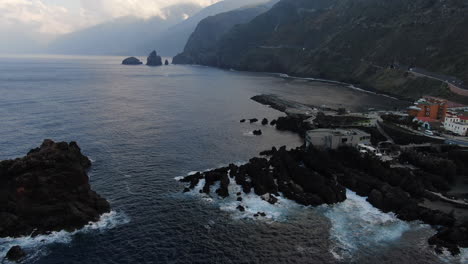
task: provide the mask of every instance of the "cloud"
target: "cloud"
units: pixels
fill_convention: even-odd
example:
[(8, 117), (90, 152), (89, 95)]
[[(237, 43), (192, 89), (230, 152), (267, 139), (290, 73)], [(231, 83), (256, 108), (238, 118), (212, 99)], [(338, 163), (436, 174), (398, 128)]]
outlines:
[(221, 0), (59, 0), (0, 0), (0, 32), (12, 32), (25, 31), (24, 34), (34, 34), (38, 33), (55, 35), (67, 33), (120, 17), (127, 16), (134, 16), (144, 18), (149, 18), (155, 16), (166, 17), (165, 8), (172, 5), (187, 3), (197, 4), (201, 6), (207, 6)]
[(80, 0), (82, 8), (86, 12), (97, 14), (107, 17), (113, 18), (131, 15), (146, 18), (157, 16), (165, 17), (164, 8), (173, 5), (187, 3), (193, 3), (202, 6), (207, 6), (220, 1), (218, 0)]
[(28, 29), (32, 32), (45, 33), (49, 33), (53, 32), (59, 34), (66, 33), (72, 30), (71, 18), (69, 16), (69, 10), (61, 6), (45, 5), (41, 0), (2, 0), (0, 3), (0, 29), (12, 31), (12, 29)]

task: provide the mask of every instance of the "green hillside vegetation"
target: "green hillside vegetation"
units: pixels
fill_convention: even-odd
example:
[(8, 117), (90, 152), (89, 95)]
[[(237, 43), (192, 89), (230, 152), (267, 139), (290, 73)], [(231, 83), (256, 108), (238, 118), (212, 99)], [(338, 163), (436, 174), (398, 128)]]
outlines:
[[(438, 81), (425, 78), (417, 78), (404, 72), (411, 65), (437, 73), (453, 76), (468, 82), (468, 2), (464, 0), (288, 0), (282, 0), (271, 9), (247, 23), (235, 25), (218, 39), (214, 48), (210, 50), (215, 58), (209, 62), (195, 61), (193, 63), (240, 70), (287, 73), (294, 76), (326, 78), (351, 83), (367, 89), (372, 89), (404, 97), (415, 98), (425, 94), (441, 96), (459, 101), (464, 99), (451, 93), (446, 85)], [(388, 69), (391, 64), (406, 65), (397, 69)], [(193, 43), (188, 43), (186, 48), (190, 49)]]

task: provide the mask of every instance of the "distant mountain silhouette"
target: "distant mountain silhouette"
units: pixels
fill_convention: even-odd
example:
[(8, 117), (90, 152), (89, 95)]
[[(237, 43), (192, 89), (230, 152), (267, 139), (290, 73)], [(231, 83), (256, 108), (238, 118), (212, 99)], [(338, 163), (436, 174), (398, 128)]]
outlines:
[[(248, 5), (265, 2), (268, 0), (225, 0), (204, 8), (193, 4), (181, 4), (168, 7), (164, 11), (168, 15), (166, 19), (155, 17), (147, 20), (135, 17), (123, 17), (72, 33), (60, 37), (48, 45), (44, 52), (56, 54), (108, 55), (146, 55), (155, 49), (163, 56), (173, 56), (182, 51), (190, 35), (195, 29), (198, 23), (203, 19), (207, 17)], [(188, 14), (189, 18), (185, 19)]]
[[(46, 53), (65, 54), (104, 55), (146, 55), (152, 50), (156, 48), (152, 44), (154, 37), (170, 27), (184, 21), (186, 15), (190, 16), (201, 10), (200, 6), (192, 4), (181, 4), (168, 7), (164, 10), (167, 15), (166, 20), (159, 17), (154, 17), (146, 20), (141, 18), (133, 17), (123, 17), (62, 36), (50, 43), (46, 49)], [(145, 45), (152, 48), (149, 50), (140, 50)]]

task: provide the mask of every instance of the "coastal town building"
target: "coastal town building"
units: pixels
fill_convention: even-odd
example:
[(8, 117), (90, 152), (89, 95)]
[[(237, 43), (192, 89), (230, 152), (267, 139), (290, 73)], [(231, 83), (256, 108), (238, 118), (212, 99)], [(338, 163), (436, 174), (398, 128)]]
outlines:
[(311, 130), (306, 133), (306, 147), (312, 146), (320, 148), (325, 148), (336, 149), (341, 146), (351, 146), (355, 147), (361, 144), (370, 145), (370, 141), (371, 137), (369, 134), (357, 129), (314, 129), (316, 130)]
[(450, 131), (458, 135), (463, 136), (467, 136), (468, 134), (468, 116), (464, 116), (450, 113), (448, 113), (444, 121), (444, 128), (448, 131)]
[(413, 122), (418, 122), (421, 127), (427, 130), (436, 130), (440, 128), (441, 128), (442, 123), (438, 120), (427, 117), (415, 117), (413, 120)]
[(445, 117), (448, 107), (448, 101), (443, 99), (432, 97), (425, 97), (416, 101), (413, 106), (408, 108), (408, 115), (415, 117), (423, 117), (430, 118), (436, 120), (443, 121)]

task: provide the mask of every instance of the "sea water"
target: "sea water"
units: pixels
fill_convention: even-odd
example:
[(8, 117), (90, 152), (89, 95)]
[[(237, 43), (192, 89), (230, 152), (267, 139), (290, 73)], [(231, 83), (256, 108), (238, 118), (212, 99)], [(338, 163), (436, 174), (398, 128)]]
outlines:
[[(236, 197), (221, 199), (214, 194), (210, 196), (182, 192), (184, 185), (173, 179), (193, 171), (201, 171), (237, 162), (244, 162), (273, 146), (295, 147), (303, 144), (298, 136), (287, 132), (280, 132), (269, 126), (238, 122), (243, 118), (274, 119), (284, 114), (250, 100), (253, 95), (272, 93), (290, 99), (299, 98), (311, 104), (354, 110), (404, 107), (407, 103), (333, 84), (277, 77), (273, 75), (225, 71), (206, 67), (173, 65), (160, 67), (122, 66), (120, 57), (95, 57), (25, 56), (0, 58), (0, 160), (23, 156), (47, 137), (57, 141), (77, 141), (83, 152), (93, 160), (90, 176), (92, 188), (108, 200), (112, 207), (112, 213), (103, 216), (101, 220), (73, 233), (56, 232), (46, 236), (0, 239), (0, 259), (12, 245), (23, 245), (29, 256), (25, 263), (446, 263), (459, 263), (464, 259), (436, 256), (426, 243), (435, 230), (420, 223), (405, 223), (370, 206), (365, 199), (348, 191), (348, 201), (333, 206), (303, 207), (280, 196), (278, 205), (271, 205), (252, 194), (243, 196), (247, 211), (238, 212)], [(258, 129), (264, 131), (262, 136), (252, 136), (251, 132)], [(266, 213), (266, 217), (254, 217), (258, 211)], [(238, 186), (230, 185), (232, 194), (239, 190)]]

